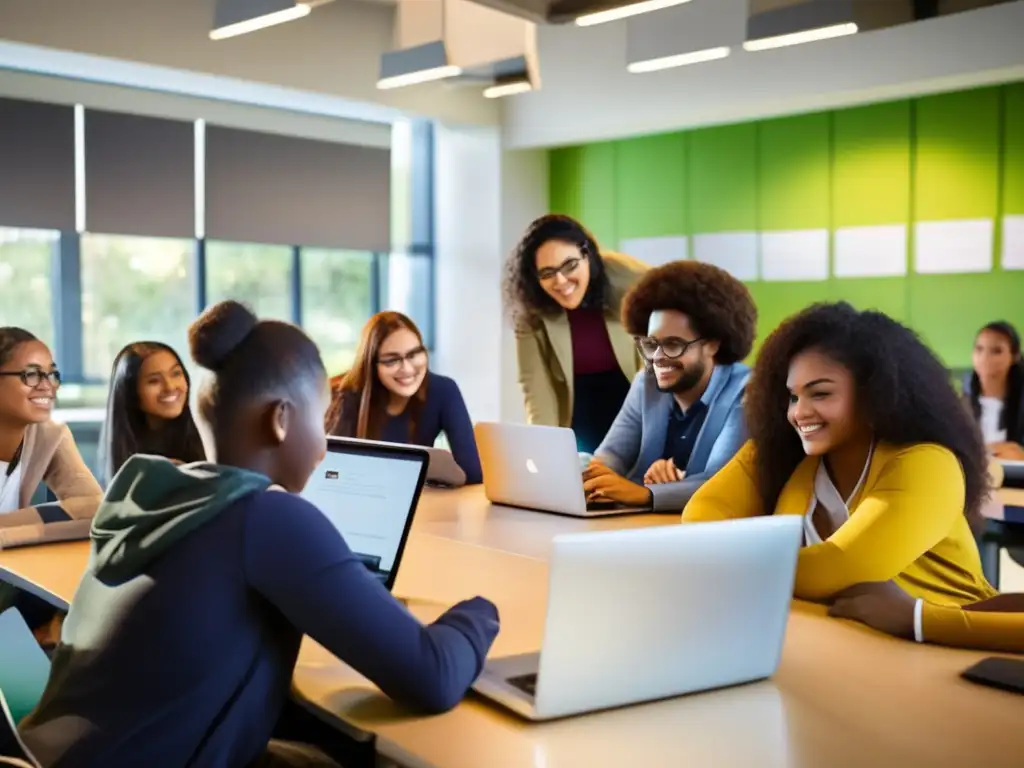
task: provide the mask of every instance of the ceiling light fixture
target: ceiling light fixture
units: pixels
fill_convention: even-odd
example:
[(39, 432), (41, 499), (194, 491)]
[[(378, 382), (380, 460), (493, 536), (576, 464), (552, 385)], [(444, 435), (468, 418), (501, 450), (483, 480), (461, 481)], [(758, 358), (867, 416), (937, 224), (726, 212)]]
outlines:
[(742, 47), (747, 51), (757, 51), (790, 46), (811, 42), (841, 37), (855, 34), (860, 30), (856, 23), (849, 22), (791, 33), (745, 41)]
[(386, 77), (378, 80), (376, 87), (382, 90), (393, 89), (412, 85), (441, 80), (462, 75), (462, 68), (454, 65), (443, 65), (437, 67)]
[(666, 56), (640, 61), (632, 62), (627, 65), (627, 71), (634, 74), (640, 74), (658, 71), (725, 58), (730, 55), (730, 48), (725, 46), (713, 48), (680, 54)]
[(486, 88), (483, 92), (484, 98), (499, 98), (529, 92), (533, 90), (531, 83), (527, 80), (513, 81), (515, 82), (501, 83)]
[(241, 35), (304, 17), (311, 12), (311, 5), (290, 0), (218, 0), (215, 11), (214, 27), (209, 34), (210, 40), (221, 40)]
[(641, 0), (629, 4), (606, 10), (589, 13), (580, 16), (575, 19), (576, 26), (591, 26), (615, 21), (683, 4), (692, 0)]

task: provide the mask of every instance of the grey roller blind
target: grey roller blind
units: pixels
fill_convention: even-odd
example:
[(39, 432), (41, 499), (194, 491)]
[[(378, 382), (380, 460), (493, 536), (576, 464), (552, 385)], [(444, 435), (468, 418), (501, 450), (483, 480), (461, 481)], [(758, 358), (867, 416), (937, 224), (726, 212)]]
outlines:
[(376, 251), (388, 251), (390, 243), (390, 150), (298, 138), (207, 125), (206, 143), (206, 236), (212, 239)]
[(0, 98), (0, 224), (15, 227), (75, 230), (75, 148), (74, 107)]
[(85, 110), (85, 131), (86, 228), (93, 232), (164, 237), (195, 237), (195, 123), (104, 111)]

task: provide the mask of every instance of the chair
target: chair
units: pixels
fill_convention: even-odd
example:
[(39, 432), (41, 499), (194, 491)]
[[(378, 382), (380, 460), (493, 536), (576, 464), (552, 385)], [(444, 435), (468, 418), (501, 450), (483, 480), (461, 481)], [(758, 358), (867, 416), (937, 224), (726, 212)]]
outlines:
[[(984, 527), (977, 539), (985, 578), (998, 589), (1000, 577), (1000, 551), (1006, 549), (1011, 559), (1024, 567), (1024, 525), (1018, 523), (986, 518), (984, 522)], [(991, 460), (988, 469), (991, 486), (997, 489), (1004, 484), (1004, 471), (1001, 464), (996, 460)], [(992, 503), (1000, 503), (993, 498)]]
[[(0, 765), (33, 766), (38, 768), (38, 764), (22, 743), (16, 727), (18, 722), (34, 708), (42, 694), (49, 676), (50, 662), (17, 609), (9, 608), (0, 614), (0, 656), (5, 661), (0, 667), (0, 708), (2, 712), (0, 719)], [(10, 762), (12, 758), (19, 762)]]

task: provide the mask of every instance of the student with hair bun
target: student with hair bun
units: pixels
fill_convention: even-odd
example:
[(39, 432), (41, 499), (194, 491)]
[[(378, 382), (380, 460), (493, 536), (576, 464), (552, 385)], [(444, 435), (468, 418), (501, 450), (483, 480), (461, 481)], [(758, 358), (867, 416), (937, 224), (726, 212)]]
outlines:
[(192, 357), (215, 376), (200, 397), (200, 410), (211, 427), (217, 462), (181, 466), (156, 456), (131, 457), (117, 475), (93, 521), (90, 564), (72, 604), (42, 701), (19, 726), (23, 740), (44, 766), (335, 766), (335, 761), (315, 748), (272, 741), (271, 736), (289, 692), (302, 635), (307, 634), (398, 701), (421, 711), (440, 712), (456, 706), (478, 674), (499, 627), (495, 606), (480, 597), (457, 604), (432, 624), (423, 626), (369, 573), (325, 515), (297, 495), (325, 454), (324, 416), (329, 402), (327, 378), (317, 347), (298, 327), (279, 321), (259, 320), (239, 302), (225, 301), (210, 308), (189, 328)]

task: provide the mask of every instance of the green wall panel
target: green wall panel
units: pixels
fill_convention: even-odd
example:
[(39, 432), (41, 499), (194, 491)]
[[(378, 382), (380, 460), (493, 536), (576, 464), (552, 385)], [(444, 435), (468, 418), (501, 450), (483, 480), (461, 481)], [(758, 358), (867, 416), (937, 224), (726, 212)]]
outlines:
[(1003, 164), (1003, 214), (1024, 215), (1024, 83), (1018, 83), (1004, 87), (1004, 120), (1003, 137), (1004, 141)]
[(549, 151), (549, 204), (551, 212), (576, 217), (580, 216), (580, 162), (583, 152), (583, 147), (565, 147)]
[(830, 222), (830, 113), (818, 113), (767, 121), (760, 123), (758, 133), (758, 222), (760, 230), (791, 230), (828, 228)]
[(909, 223), (911, 211), (911, 104), (908, 100), (842, 110), (833, 113), (832, 226), (837, 228)]
[(617, 191), (616, 229), (618, 238), (656, 237), (687, 234), (687, 137), (685, 133), (675, 133), (618, 141), (615, 150), (615, 160)]
[(767, 337), (784, 319), (810, 304), (828, 299), (822, 293), (828, 283), (818, 282), (758, 282), (747, 283), (758, 310), (758, 330), (754, 353), (756, 353)]
[(614, 249), (618, 242), (615, 229), (616, 204), (615, 145), (612, 141), (556, 150), (549, 162), (549, 194), (552, 211), (569, 215), (578, 219), (592, 232), (602, 247)]
[(999, 182), (1000, 92), (997, 87), (920, 98), (915, 104), (915, 143), (914, 214), (917, 221), (929, 221), (993, 217), (997, 215)]
[(693, 130), (689, 136), (689, 168), (688, 181), (689, 223), (691, 233), (712, 233), (742, 231), (755, 231), (757, 227), (757, 124), (740, 124), (736, 125)]
[(832, 301), (846, 301), (858, 309), (865, 310), (870, 309), (880, 311), (902, 322), (909, 320), (907, 279), (903, 277), (869, 277), (865, 278), (848, 278), (838, 279), (834, 278), (829, 281), (827, 300)]

